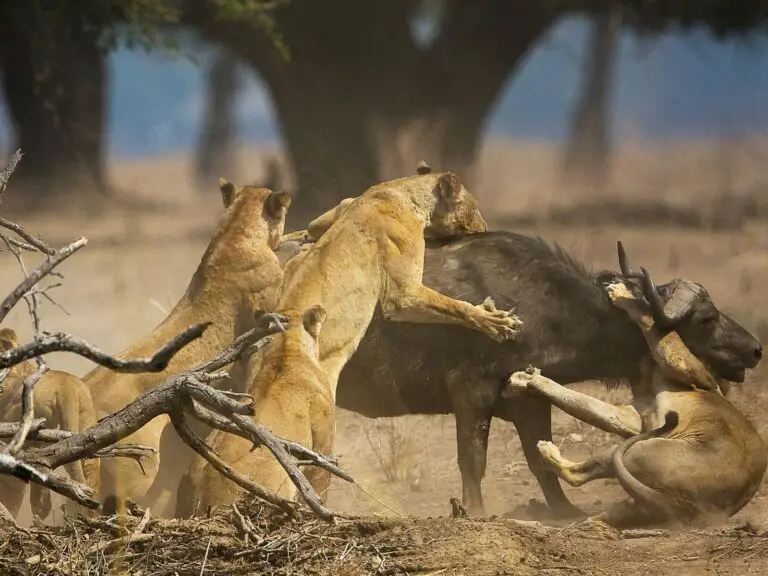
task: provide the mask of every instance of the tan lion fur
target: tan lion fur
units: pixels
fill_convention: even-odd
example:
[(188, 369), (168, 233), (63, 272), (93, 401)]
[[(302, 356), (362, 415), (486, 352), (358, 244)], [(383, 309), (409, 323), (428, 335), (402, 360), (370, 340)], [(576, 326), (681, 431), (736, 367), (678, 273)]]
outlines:
[(520, 326), (520, 320), (511, 313), (452, 299), (422, 285), (425, 237), (446, 237), (483, 232), (487, 227), (475, 200), (454, 174), (423, 172), (417, 175), (380, 183), (356, 198), (348, 199), (311, 223), (317, 241), (306, 245), (287, 264), (278, 310), (288, 315), (300, 318), (301, 312), (319, 303), (327, 310), (328, 318), (320, 339), (320, 363), (330, 379), (334, 399), (339, 372), (356, 349), (370, 322), (377, 304), (381, 305), (384, 316), (389, 320), (425, 323), (455, 323), (477, 330), (497, 341), (512, 337)]
[[(322, 226), (313, 226), (318, 236), (317, 242), (305, 245), (300, 252), (285, 265), (283, 284), (277, 310), (289, 318), (290, 326), (271, 346), (284, 346), (284, 342), (303, 338), (305, 312), (318, 305), (328, 313), (319, 340), (319, 362), (327, 382), (319, 380), (305, 388), (320, 391), (323, 405), (327, 389), (333, 405), (340, 372), (357, 347), (369, 325), (377, 304), (381, 305), (385, 317), (398, 321), (460, 324), (479, 331), (498, 341), (512, 337), (521, 323), (513, 314), (484, 305), (478, 306), (450, 298), (422, 285), (425, 236), (444, 237), (486, 231), (486, 225), (475, 200), (453, 173), (421, 174), (381, 183), (370, 188), (358, 198), (344, 200), (341, 205), (321, 216)], [(183, 496), (189, 502), (216, 504), (230, 501), (237, 489), (227, 479), (203, 481), (201, 469), (210, 467), (198, 460), (198, 468), (189, 475), (192, 494)], [(219, 449), (239, 461), (248, 444), (230, 436), (215, 433)], [(247, 380), (264, 389), (271, 375), (262, 373), (262, 361), (257, 353), (249, 361)], [(323, 491), (330, 480), (321, 472), (313, 469), (311, 481)], [(318, 443), (317, 449), (327, 454), (333, 448), (331, 441)], [(273, 425), (288, 433), (292, 423), (282, 421)], [(178, 511), (190, 514), (195, 507), (186, 506)], [(314, 371), (304, 355), (307, 373)], [(216, 483), (215, 491), (207, 492), (209, 483)], [(293, 497), (293, 487), (285, 487), (289, 494)]]
[(629, 438), (622, 445), (583, 462), (571, 462), (562, 457), (558, 448), (550, 442), (539, 442), (538, 448), (547, 465), (569, 484), (579, 486), (598, 478), (616, 478), (633, 499), (618, 503), (593, 518), (618, 527), (662, 523), (703, 524), (728, 518), (747, 504), (760, 486), (768, 461), (762, 439), (750, 421), (721, 395), (716, 385), (713, 392), (710, 386), (717, 381), (706, 366), (694, 355), (674, 330), (662, 330), (655, 325), (648, 305), (634, 296), (622, 282), (608, 286), (608, 294), (615, 305), (623, 309), (643, 331), (651, 353), (644, 367), (643, 382), (633, 388), (634, 406), (625, 406), (623, 415), (613, 407), (590, 397), (588, 401), (537, 374), (515, 373), (507, 386), (523, 388), (547, 399), (570, 415), (580, 419), (614, 420)]
[[(88, 389), (80, 379), (64, 371), (50, 370), (43, 375), (34, 387), (34, 418), (45, 418), (47, 428), (59, 428), (75, 433), (83, 431), (97, 423), (93, 403)], [(34, 360), (26, 360), (10, 369), (4, 381), (4, 389), (0, 395), (0, 421), (11, 422), (20, 421), (22, 416), (21, 395), (24, 380), (37, 370)], [(73, 480), (88, 485), (98, 493), (100, 463), (99, 459), (85, 459), (67, 464), (64, 468)], [(26, 491), (26, 483), (7, 476), (0, 476), (0, 499), (15, 518), (18, 514)], [(49, 514), (51, 507), (50, 491), (30, 482), (30, 499), (33, 513), (43, 519)], [(19, 344), (16, 332), (8, 327), (0, 330), (0, 351), (15, 349)], [(85, 512), (75, 505), (71, 509)]]
[[(294, 441), (324, 454), (330, 454), (333, 445), (334, 425), (334, 404), (328, 379), (320, 366), (317, 339), (327, 314), (321, 306), (314, 306), (305, 312), (299, 325), (281, 334), (263, 351), (254, 355), (255, 378), (248, 392), (255, 400), (254, 419), (282, 438)], [(206, 440), (210, 447), (236, 471), (268, 489), (290, 500), (296, 497), (295, 487), (282, 467), (267, 448), (262, 446), (251, 451), (252, 443), (242, 438), (220, 431), (214, 431)], [(244, 491), (215, 470), (205, 459), (198, 455), (182, 479), (176, 511), (176, 517), (189, 517), (205, 510), (210, 506), (232, 504)], [(305, 472), (316, 491), (324, 501), (331, 477), (323, 471), (310, 466)]]
[[(101, 417), (119, 410), (172, 375), (193, 367), (229, 345), (236, 336), (249, 328), (252, 322), (253, 309), (273, 309), (282, 279), (282, 271), (273, 249), (279, 244), (291, 199), (287, 194), (256, 187), (239, 187), (221, 178), (220, 188), (225, 209), (218, 226), (184, 295), (164, 321), (149, 334), (119, 354), (121, 358), (149, 356), (183, 329), (197, 322), (213, 322), (204, 335), (181, 350), (172, 360), (166, 370), (159, 373), (119, 374), (99, 366), (85, 376), (84, 381), (91, 391), (97, 413)], [(143, 470), (136, 462), (120, 459), (102, 463), (102, 497), (106, 513), (125, 510), (125, 497), (149, 506), (147, 492), (158, 474), (162, 453), (142, 460)], [(168, 416), (155, 419), (124, 440), (158, 449), (163, 431), (169, 422)], [(191, 455), (187, 450), (186, 462), (165, 468), (169, 479), (165, 491), (174, 491)], [(177, 449), (171, 450), (164, 446), (164, 452), (174, 458), (182, 441), (172, 432)], [(157, 483), (152, 489), (151, 499), (157, 498)], [(236, 381), (231, 383), (235, 387), (243, 386)]]

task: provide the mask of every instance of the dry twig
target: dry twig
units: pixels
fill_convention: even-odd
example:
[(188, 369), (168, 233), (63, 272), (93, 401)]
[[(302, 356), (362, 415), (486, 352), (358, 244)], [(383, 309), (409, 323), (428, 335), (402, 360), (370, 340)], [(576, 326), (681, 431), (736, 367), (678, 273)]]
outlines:
[(40, 280), (46, 276), (58, 265), (87, 244), (87, 239), (83, 237), (60, 249), (53, 255), (27, 276), (0, 304), (0, 322), (2, 322), (10, 311), (27, 292), (37, 284)]

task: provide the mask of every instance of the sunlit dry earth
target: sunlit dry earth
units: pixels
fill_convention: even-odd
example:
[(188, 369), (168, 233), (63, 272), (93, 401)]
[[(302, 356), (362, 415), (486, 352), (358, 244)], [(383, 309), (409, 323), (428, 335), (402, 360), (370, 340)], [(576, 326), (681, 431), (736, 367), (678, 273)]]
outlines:
[[(64, 284), (53, 293), (61, 308), (44, 303), (44, 328), (70, 332), (110, 352), (117, 352), (158, 324), (182, 294), (197, 265), (222, 208), (217, 189), (201, 192), (192, 187), (189, 170), (183, 157), (114, 166), (115, 182), (145, 199), (163, 204), (153, 213), (142, 211), (111, 212), (89, 220), (70, 206), (67, 214), (25, 215), (19, 222), (58, 246), (83, 235), (89, 238), (89, 245), (60, 267)], [(633, 262), (647, 266), (660, 281), (676, 276), (688, 276), (706, 285), (718, 306), (765, 339), (768, 311), (762, 301), (768, 279), (768, 228), (764, 221), (749, 221), (742, 229), (712, 232), (668, 227), (548, 225), (544, 216), (552, 206), (566, 206), (577, 201), (551, 174), (557, 157), (547, 145), (497, 144), (486, 149), (480, 163), (477, 193), (489, 222), (503, 221), (511, 215), (541, 213), (541, 225), (517, 230), (556, 241), (591, 268), (616, 268), (615, 241), (623, 240)], [(449, 515), (449, 497), (462, 494), (457, 463), (453, 416), (415, 416), (373, 421), (339, 409), (337, 427), (337, 451), (342, 465), (357, 480), (359, 488), (334, 479), (329, 505), (346, 513), (427, 517)], [(610, 194), (621, 199), (653, 198), (705, 210), (712, 199), (730, 190), (737, 199), (768, 180), (767, 163), (754, 160), (760, 143), (743, 144), (744, 153), (731, 152), (733, 169), (724, 174), (713, 166), (717, 146), (695, 143), (670, 160), (668, 151), (641, 151), (619, 158), (617, 184)], [(483, 488), (489, 514), (506, 515), (533, 499), (542, 500), (541, 492), (526, 465), (513, 427), (497, 420), (491, 428), (488, 469)], [(569, 418), (554, 409), (555, 440), (567, 457), (576, 459), (616, 443), (616, 439)], [(733, 391), (731, 399), (750, 416), (766, 438), (768, 395), (753, 374), (745, 385)], [(614, 481), (597, 481), (582, 488), (565, 490), (576, 504), (588, 510), (598, 510), (623, 495)], [(764, 488), (736, 519), (768, 527), (768, 510)], [(14, 259), (7, 253), (0, 256), (0, 290), (8, 292), (22, 276)], [(260, 176), (259, 150), (242, 154), (236, 181), (250, 181)], [(72, 355), (51, 355), (51, 366), (84, 375), (90, 363)], [(25, 307), (21, 304), (5, 320), (27, 339), (32, 333)], [(625, 391), (608, 392), (594, 383), (582, 388), (616, 403), (628, 399)], [(745, 573), (750, 564), (742, 562), (743, 572), (725, 566), (720, 573)], [(745, 557), (730, 553), (723, 560)], [(13, 194), (12, 182), (5, 195)]]

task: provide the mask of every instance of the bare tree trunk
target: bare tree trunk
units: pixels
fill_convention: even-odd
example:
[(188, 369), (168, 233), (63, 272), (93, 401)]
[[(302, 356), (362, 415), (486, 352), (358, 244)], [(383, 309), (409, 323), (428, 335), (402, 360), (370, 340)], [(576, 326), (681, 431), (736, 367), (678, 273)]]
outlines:
[(622, 20), (621, 7), (614, 3), (594, 24), (590, 46), (584, 60), (583, 83), (580, 96), (574, 110), (571, 131), (565, 154), (564, 165), (564, 172), (567, 177), (576, 179), (600, 188), (604, 185), (608, 174), (611, 150), (610, 135), (610, 109), (615, 65), (620, 37)]
[(208, 96), (203, 128), (196, 152), (195, 170), (200, 190), (207, 192), (215, 190), (218, 177), (223, 176), (229, 179), (235, 179), (233, 172), (235, 164), (234, 159), (236, 132), (234, 114), (234, 107), (241, 88), (238, 76), (238, 61), (227, 51), (223, 48), (217, 56), (209, 72), (207, 83)]
[(301, 201), (289, 213), (290, 225), (301, 225), (346, 197), (358, 195), (379, 180), (411, 174), (422, 158), (436, 169), (454, 170), (471, 186), (472, 171), (486, 120), (512, 71), (526, 56), (529, 49), (560, 13), (535, 4), (447, 0), (437, 40), (428, 47), (417, 46), (409, 25), (415, 3), (405, 0), (360, 5), (356, 0), (339, 0), (333, 3), (302, 2), (288, 3), (279, 9), (275, 18), (290, 50), (290, 62), (282, 59), (272, 45), (245, 23), (216, 20), (206, 0), (187, 0), (186, 22), (200, 30), (207, 39), (226, 45), (265, 80), (280, 118), (283, 138), (291, 158)]
[(13, 17), (0, 24), (2, 35), (2, 75), (4, 95), (16, 134), (17, 144), (25, 153), (25, 159), (14, 177), (14, 186), (22, 186), (37, 204), (56, 195), (73, 191), (105, 193), (108, 189), (104, 152), (107, 76), (104, 54), (97, 45), (95, 36), (63, 22), (22, 11), (23, 7), (13, 11)]
[[(377, 181), (378, 173), (377, 157), (367, 124), (367, 111), (359, 100), (359, 96), (344, 88), (345, 80), (339, 70), (331, 77), (321, 68), (307, 67), (271, 87), (273, 99), (281, 123), (282, 135), (291, 162), (300, 199), (289, 211), (288, 222), (289, 227), (303, 226), (308, 221), (336, 204), (345, 197), (358, 195)], [(352, 97), (343, 98), (341, 94), (348, 94)]]

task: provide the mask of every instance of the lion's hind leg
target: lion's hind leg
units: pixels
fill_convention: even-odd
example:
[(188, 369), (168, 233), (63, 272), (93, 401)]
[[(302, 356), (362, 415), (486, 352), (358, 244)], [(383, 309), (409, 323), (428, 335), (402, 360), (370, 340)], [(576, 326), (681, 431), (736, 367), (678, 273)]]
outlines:
[(571, 486), (578, 487), (597, 479), (613, 477), (613, 467), (612, 462), (613, 448), (583, 462), (573, 462), (566, 459), (561, 455), (559, 448), (551, 442), (545, 441), (539, 441), (537, 447), (546, 467), (553, 471), (563, 480)]

